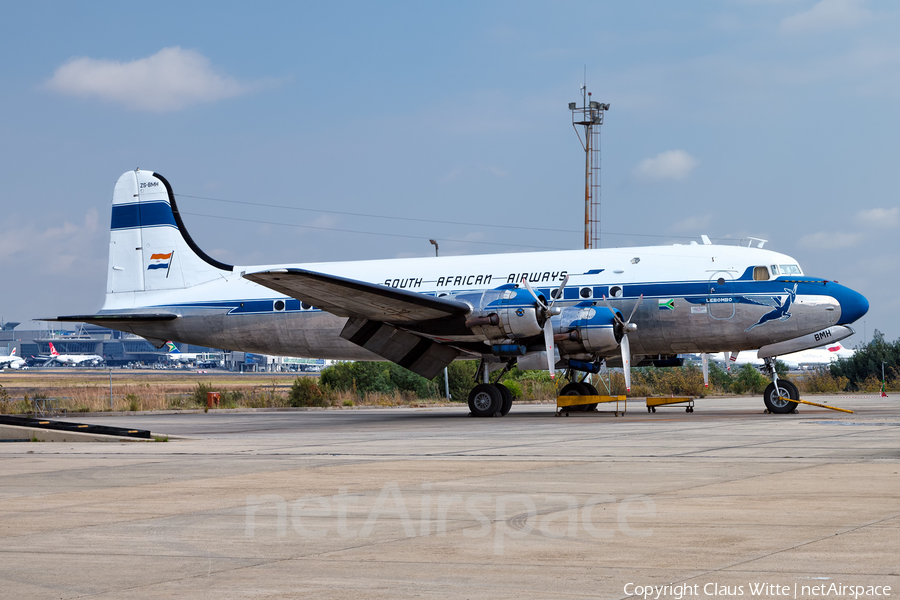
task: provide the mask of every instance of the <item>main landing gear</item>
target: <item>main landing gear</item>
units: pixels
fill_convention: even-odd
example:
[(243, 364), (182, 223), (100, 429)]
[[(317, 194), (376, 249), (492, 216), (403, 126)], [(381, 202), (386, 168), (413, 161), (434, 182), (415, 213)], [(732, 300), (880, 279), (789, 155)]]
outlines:
[(512, 393), (503, 384), (497, 383), (482, 383), (475, 386), (469, 395), (468, 402), (472, 416), (479, 417), (501, 417), (506, 415), (511, 409), (513, 398)]
[(469, 394), (468, 400), (471, 416), (478, 417), (501, 417), (507, 415), (512, 406), (513, 396), (510, 390), (499, 382), (515, 363), (514, 359), (508, 361), (496, 379), (494, 383), (490, 383), (490, 368), (483, 359), (475, 375), (475, 380), (483, 379), (483, 383), (477, 384)]
[(798, 400), (800, 396), (798, 388), (791, 381), (784, 379), (779, 379), (775, 367), (775, 358), (764, 358), (765, 364), (764, 371), (773, 378), (773, 382), (766, 387), (764, 394), (764, 402), (768, 412), (772, 414), (786, 414), (795, 413), (798, 403), (789, 400)]

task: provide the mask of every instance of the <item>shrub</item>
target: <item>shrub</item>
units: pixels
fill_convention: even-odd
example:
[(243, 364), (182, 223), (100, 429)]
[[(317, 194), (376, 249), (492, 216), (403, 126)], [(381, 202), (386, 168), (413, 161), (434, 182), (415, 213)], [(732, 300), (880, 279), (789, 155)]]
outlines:
[(198, 405), (203, 406), (207, 406), (207, 394), (214, 391), (211, 385), (203, 382), (197, 384), (196, 388), (191, 395), (191, 400)]
[(764, 376), (751, 364), (744, 364), (737, 370), (736, 375), (732, 384), (732, 391), (736, 394), (746, 394), (751, 393), (756, 394), (763, 393), (766, 387), (770, 383), (769, 379)]
[(329, 366), (320, 373), (320, 384), (329, 389), (340, 391), (351, 391), (360, 396), (370, 393), (392, 394), (394, 392), (411, 393), (420, 398), (436, 397), (438, 388), (436, 384), (394, 363), (361, 361), (339, 363)]
[(523, 390), (521, 384), (514, 380), (508, 380), (503, 382), (506, 387), (508, 388), (511, 393), (514, 400), (520, 400), (523, 396)]
[(796, 382), (801, 392), (814, 393), (834, 393), (844, 391), (850, 381), (845, 377), (832, 375), (830, 368), (826, 367), (822, 367), (806, 373), (803, 378)]
[(326, 395), (319, 385), (316, 379), (312, 377), (302, 376), (298, 376), (293, 383), (288, 396), (288, 401), (291, 407), (321, 407), (327, 405), (327, 400)]
[(136, 395), (132, 393), (128, 393), (125, 397), (126, 402), (128, 411), (137, 411), (141, 410), (141, 405), (140, 398)]

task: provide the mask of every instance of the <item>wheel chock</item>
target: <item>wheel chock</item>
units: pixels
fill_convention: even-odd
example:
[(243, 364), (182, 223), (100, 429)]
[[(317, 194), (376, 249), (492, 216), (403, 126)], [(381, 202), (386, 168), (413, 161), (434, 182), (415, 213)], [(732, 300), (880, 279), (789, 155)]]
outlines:
[(855, 414), (854, 411), (850, 410), (819, 403), (809, 401), (800, 399), (794, 399), (782, 397), (778, 396), (780, 400), (810, 405), (828, 409), (852, 414)]

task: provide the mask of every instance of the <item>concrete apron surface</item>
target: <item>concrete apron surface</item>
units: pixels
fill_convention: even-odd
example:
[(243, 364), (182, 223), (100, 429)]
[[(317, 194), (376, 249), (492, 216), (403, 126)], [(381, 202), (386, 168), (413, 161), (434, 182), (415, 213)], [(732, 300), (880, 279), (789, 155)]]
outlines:
[(797, 415), (764, 415), (761, 399), (698, 400), (694, 414), (672, 406), (651, 414), (632, 402), (625, 417), (594, 413), (554, 419), (552, 407), (518, 406), (505, 418), (467, 419), (465, 408), (128, 416), (95, 418), (97, 424), (136, 427), (174, 436), (169, 443), (54, 444), (0, 443), (0, 599), (11, 598), (607, 598), (644, 597), (651, 585), (653, 598), (835, 598), (827, 586), (890, 586), (894, 598), (900, 589), (900, 396), (824, 399), (857, 412), (851, 415), (803, 406)]

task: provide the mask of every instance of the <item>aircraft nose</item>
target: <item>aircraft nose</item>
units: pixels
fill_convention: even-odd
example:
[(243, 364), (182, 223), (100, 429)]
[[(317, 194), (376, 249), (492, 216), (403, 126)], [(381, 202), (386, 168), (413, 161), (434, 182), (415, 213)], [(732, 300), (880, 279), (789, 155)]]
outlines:
[(869, 304), (867, 299), (861, 294), (848, 288), (841, 287), (840, 293), (836, 294), (836, 298), (839, 302), (841, 307), (841, 316), (838, 324), (843, 325), (853, 323), (865, 315), (869, 309)]

